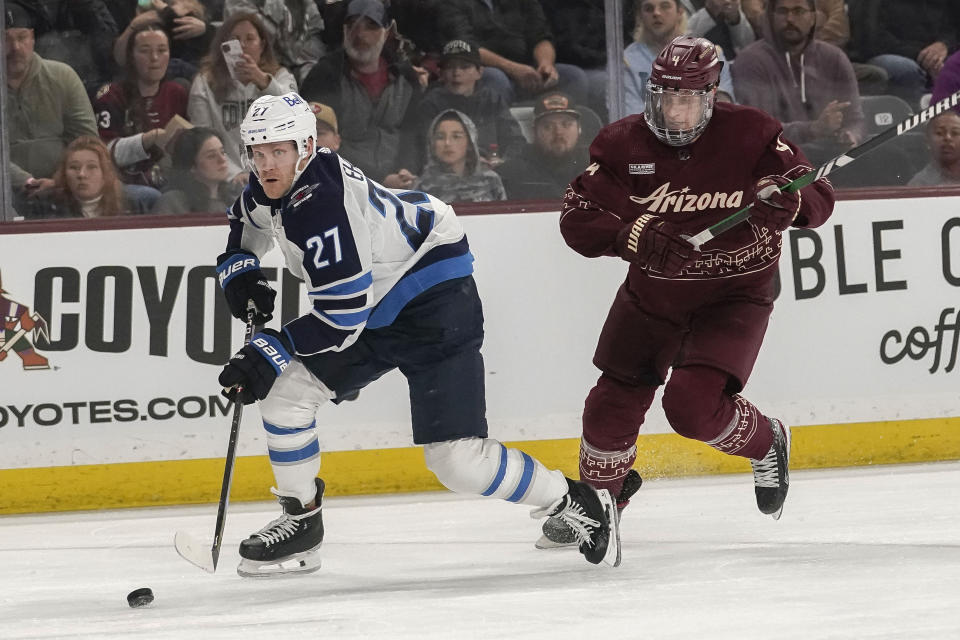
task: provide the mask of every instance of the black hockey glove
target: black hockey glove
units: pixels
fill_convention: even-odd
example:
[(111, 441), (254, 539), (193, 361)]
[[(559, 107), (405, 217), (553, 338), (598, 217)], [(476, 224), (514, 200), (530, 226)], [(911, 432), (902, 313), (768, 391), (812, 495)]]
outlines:
[(257, 257), (245, 251), (233, 249), (222, 254), (217, 259), (217, 275), (232, 315), (237, 319), (247, 320), (248, 301), (252, 301), (255, 308), (254, 324), (261, 325), (269, 321), (272, 317), (276, 292), (269, 284), (261, 270)]
[(246, 405), (265, 398), (271, 389), (276, 379), (291, 362), (293, 349), (287, 335), (272, 329), (265, 329), (252, 337), (250, 342), (237, 352), (225, 366), (219, 376), (219, 382), (224, 388), (223, 395), (232, 401), (239, 395), (240, 401)]
[(776, 175), (765, 177), (758, 181), (755, 187), (756, 196), (751, 211), (751, 218), (772, 231), (783, 231), (790, 227), (799, 213), (801, 198), (799, 191), (791, 193), (779, 190), (791, 181), (787, 177)]
[(686, 267), (696, 262), (699, 256), (699, 250), (681, 236), (675, 225), (651, 214), (645, 214), (619, 232), (616, 242), (617, 253), (625, 260), (638, 265), (653, 275), (660, 275), (666, 277), (675, 277)]

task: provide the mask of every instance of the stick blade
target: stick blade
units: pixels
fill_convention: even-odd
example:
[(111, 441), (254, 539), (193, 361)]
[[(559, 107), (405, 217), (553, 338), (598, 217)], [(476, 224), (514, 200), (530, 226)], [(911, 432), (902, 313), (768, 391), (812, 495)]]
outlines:
[(216, 562), (212, 550), (212, 546), (205, 543), (191, 534), (184, 531), (176, 531), (174, 539), (174, 545), (179, 555), (192, 564), (212, 574), (216, 571)]

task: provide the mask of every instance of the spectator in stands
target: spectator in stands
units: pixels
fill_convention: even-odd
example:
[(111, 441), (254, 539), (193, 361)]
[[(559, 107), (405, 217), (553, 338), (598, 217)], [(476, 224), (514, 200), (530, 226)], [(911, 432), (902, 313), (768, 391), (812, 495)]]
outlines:
[[(651, 71), (653, 62), (665, 46), (676, 37), (687, 32), (686, 13), (677, 0), (635, 0), (636, 25), (635, 34), (636, 41), (625, 48), (624, 55), (624, 115), (639, 114), (644, 112), (645, 104), (645, 87)], [(726, 63), (721, 71), (720, 82), (716, 97), (719, 101), (732, 101), (734, 91), (729, 69)], [(720, 58), (725, 59), (721, 52)]]
[(741, 0), (741, 9), (753, 28), (757, 39), (763, 38), (767, 36), (766, 7), (767, 0)]
[(309, 101), (316, 101), (330, 106), (338, 116), (342, 155), (362, 169), (370, 177), (392, 188), (411, 188), (417, 176), (409, 169), (416, 164), (416, 112), (422, 91), (416, 70), (408, 63), (396, 61), (386, 55), (383, 49), (389, 24), (384, 5), (378, 0), (350, 0), (343, 27), (344, 48), (326, 55), (313, 68), (302, 83), (300, 94)]
[(42, 33), (35, 30), (37, 53), (45, 59), (61, 61), (71, 66), (82, 80), (91, 97), (100, 86), (112, 79), (114, 64), (112, 57), (112, 44), (119, 32), (118, 26), (103, 0), (45, 0), (32, 5), (39, 11), (43, 11), (49, 20), (50, 30)]
[(341, 138), (339, 134), (338, 122), (335, 111), (327, 105), (317, 102), (310, 102), (309, 104), (317, 119), (317, 137), (316, 146), (319, 148), (325, 147), (335, 152), (339, 151), (341, 144)]
[(557, 63), (553, 39), (542, 8), (537, 0), (513, 0), (509, 2), (490, 2), (486, 0), (458, 0), (440, 4), (440, 22), (445, 35), (477, 44), (484, 67), (483, 82), (502, 95), (509, 105), (517, 98), (526, 99), (546, 90), (554, 88), (570, 95), (579, 103), (583, 103), (587, 93), (587, 79), (583, 70), (573, 65)]
[(478, 49), (474, 44), (460, 40), (452, 40), (444, 46), (439, 60), (440, 84), (429, 89), (418, 106), (418, 136), (423, 149), (427, 149), (428, 131), (437, 115), (452, 108), (467, 115), (476, 126), (477, 134), (475, 142), (481, 159), (489, 163), (495, 150), (502, 160), (507, 154), (518, 154), (526, 144), (517, 121), (510, 113), (509, 106), (501, 95), (490, 88), (479, 84), (482, 73), (482, 66)]
[(931, 149), (931, 162), (909, 181), (908, 186), (960, 185), (960, 112), (949, 110), (937, 115), (927, 126), (927, 135), (928, 143)]
[[(958, 51), (951, 55), (945, 62), (934, 84), (931, 97), (931, 105), (945, 98), (950, 96), (960, 90), (960, 48)], [(960, 106), (958, 106), (956, 111), (960, 112)]]
[(327, 49), (322, 39), (324, 28), (324, 20), (320, 13), (316, 2), (312, 0), (226, 0), (223, 9), (224, 17), (228, 18), (237, 13), (255, 13), (260, 17), (275, 45), (280, 64), (289, 70), (301, 83), (317, 61), (326, 53)]
[(81, 136), (69, 144), (54, 176), (55, 185), (48, 200), (51, 210), (51, 217), (108, 217), (132, 213), (141, 214), (146, 212), (137, 202), (129, 203), (125, 194), (125, 187), (118, 175), (107, 148), (99, 138), (91, 136)]
[[(851, 34), (850, 23), (844, 0), (816, 0), (816, 21), (815, 38), (833, 45), (845, 51), (850, 56), (847, 49), (851, 42)], [(880, 95), (886, 92), (889, 78), (886, 71), (878, 66), (850, 60), (857, 80), (860, 95)]]
[(867, 62), (884, 68), (889, 76), (889, 92), (902, 98), (915, 108), (941, 70), (950, 49), (957, 45), (960, 34), (960, 3), (955, 0), (873, 0), (877, 10), (864, 14), (870, 21), (856, 26), (863, 31), (861, 53), (867, 57)]
[(551, 29), (558, 63), (574, 65), (582, 69), (586, 75), (588, 89), (585, 104), (599, 114), (606, 114), (607, 110), (606, 100), (608, 80), (604, 4), (595, 0), (539, 0)]
[(436, 73), (437, 65), (445, 39), (442, 35), (439, 19), (439, 5), (450, 0), (390, 0), (387, 14), (395, 20), (397, 33), (410, 40), (417, 51), (412, 57), (411, 62), (424, 67), (432, 74)]
[(689, 18), (687, 32), (692, 35), (699, 37), (705, 37), (719, 47), (724, 54), (727, 60), (734, 61), (739, 51), (756, 40), (756, 36), (752, 27), (740, 7), (740, 0), (706, 0), (705, 5)]
[(193, 127), (183, 131), (173, 144), (170, 189), (164, 192), (154, 206), (153, 213), (173, 214), (225, 212), (242, 190), (243, 185), (229, 180), (230, 170), (223, 142), (219, 132), (206, 127)]
[(503, 179), (507, 195), (511, 199), (541, 199), (553, 200), (561, 197), (568, 183), (577, 175), (586, 169), (589, 157), (586, 147), (580, 140), (580, 125), (581, 115), (568, 96), (559, 92), (549, 92), (538, 98), (534, 108), (534, 143), (526, 148), (522, 156), (507, 159), (498, 171)]
[(506, 195), (500, 176), (481, 162), (476, 143), (477, 137), (476, 127), (467, 115), (451, 108), (437, 115), (428, 131), (428, 161), (414, 188), (427, 192), (447, 202), (472, 202), (504, 200)]
[(170, 44), (170, 64), (168, 70), (169, 75), (174, 78), (183, 78), (188, 82), (192, 80), (202, 59), (207, 53), (216, 28), (206, 21), (204, 6), (197, 0), (152, 0), (152, 8), (138, 14), (126, 27), (116, 41), (113, 48), (114, 58), (120, 67), (126, 67), (127, 41), (140, 27), (148, 25), (157, 25), (166, 33)]
[[(443, 0), (380, 0), (386, 8), (387, 39), (384, 45), (384, 52), (389, 57), (424, 69), (425, 79), (431, 81), (437, 78), (437, 63), (441, 48), (445, 41), (441, 34), (437, 6)], [(328, 50), (334, 50), (343, 47), (343, 25), (349, 0), (335, 0), (331, 2), (318, 2), (324, 25), (322, 39)]]
[(864, 134), (864, 120), (855, 76), (850, 62), (841, 49), (813, 37), (816, 19), (814, 0), (770, 0), (767, 11), (771, 38), (758, 41), (742, 51), (733, 68), (734, 85), (738, 101), (765, 111), (783, 122), (785, 136), (801, 146), (814, 164), (819, 164), (860, 142)]
[(89, 100), (80, 78), (72, 68), (61, 62), (46, 60), (35, 53), (34, 27), (36, 16), (19, 2), (10, 1), (5, 4), (5, 40), (4, 59), (7, 87), (3, 126), (8, 137), (10, 165), (8, 170), (15, 200), (15, 208), (23, 215), (29, 217), (30, 200), (55, 186), (52, 177), (67, 145), (74, 139), (83, 135), (96, 136), (96, 124)]
[(66, 147), (53, 177), (53, 188), (37, 201), (25, 217), (29, 219), (95, 217), (110, 217), (130, 213), (124, 193), (123, 183), (119, 179), (107, 148), (99, 138), (85, 135), (75, 139)]
[[(279, 95), (297, 91), (297, 84), (292, 74), (277, 62), (270, 35), (257, 15), (250, 13), (234, 13), (219, 27), (211, 44), (210, 50), (192, 84), (189, 95), (188, 116), (191, 123), (199, 127), (209, 127), (215, 130), (225, 142), (231, 179), (245, 182), (247, 174), (240, 157), (240, 124), (252, 102), (263, 95)], [(243, 57), (234, 64), (229, 64), (222, 47), (226, 41), (239, 41)]]
[[(178, 121), (171, 122), (174, 116), (187, 117), (187, 91), (181, 84), (165, 79), (170, 56), (168, 36), (157, 24), (149, 23), (137, 28), (127, 40), (126, 61), (124, 79), (104, 87), (99, 93), (94, 104), (100, 136), (106, 143), (125, 183), (160, 188), (164, 186), (165, 181), (158, 163), (164, 155), (164, 150), (177, 128)], [(141, 191), (144, 198), (160, 194)]]

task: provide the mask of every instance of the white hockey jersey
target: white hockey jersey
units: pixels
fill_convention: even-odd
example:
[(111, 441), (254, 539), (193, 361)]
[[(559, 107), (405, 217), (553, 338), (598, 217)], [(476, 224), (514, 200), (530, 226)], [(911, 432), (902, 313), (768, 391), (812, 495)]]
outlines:
[(227, 250), (241, 249), (261, 258), (276, 242), (284, 256), (287, 268), (305, 283), (312, 311), (285, 324), (284, 331), (300, 356), (345, 349), (353, 343), (363, 329), (389, 326), (411, 298), (441, 282), (473, 273), (473, 258), (462, 228), (451, 206), (424, 192), (391, 190), (366, 177), (359, 168), (325, 148), (319, 150), (287, 195), (278, 200), (268, 199), (255, 176), (229, 211), (230, 229)]

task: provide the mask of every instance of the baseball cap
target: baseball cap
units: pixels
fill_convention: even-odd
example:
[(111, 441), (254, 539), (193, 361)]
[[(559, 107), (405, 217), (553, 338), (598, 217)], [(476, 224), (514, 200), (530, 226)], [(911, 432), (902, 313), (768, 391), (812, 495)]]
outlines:
[(9, 1), (5, 5), (4, 17), (5, 29), (13, 29), (18, 28), (31, 29), (35, 29), (35, 22), (32, 13), (23, 6), (17, 2)]
[(579, 119), (581, 115), (579, 111), (574, 108), (569, 97), (565, 94), (561, 92), (551, 92), (539, 97), (534, 107), (534, 121), (544, 116), (558, 113), (569, 114)]
[(386, 14), (386, 9), (383, 3), (379, 0), (351, 0), (347, 8), (345, 16), (345, 20), (351, 17), (358, 16), (366, 17), (372, 20), (382, 28), (386, 28), (390, 21)]
[(477, 48), (469, 42), (462, 40), (453, 40), (448, 42), (443, 46), (438, 64), (442, 67), (454, 59), (458, 59), (478, 66), (482, 66), (479, 52)]
[(322, 122), (329, 126), (335, 134), (339, 134), (337, 118), (333, 109), (327, 105), (317, 102), (310, 102), (309, 104), (317, 119), (318, 123)]

